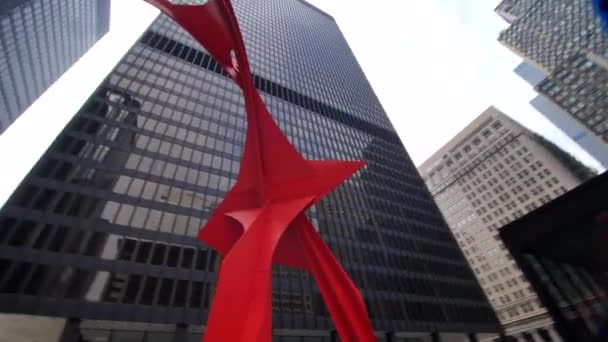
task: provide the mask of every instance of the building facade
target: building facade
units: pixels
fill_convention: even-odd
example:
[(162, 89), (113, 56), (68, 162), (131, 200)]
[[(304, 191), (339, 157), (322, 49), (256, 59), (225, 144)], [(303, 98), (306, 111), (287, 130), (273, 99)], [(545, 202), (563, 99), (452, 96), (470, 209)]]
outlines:
[(608, 169), (608, 144), (604, 141), (596, 134), (587, 127), (582, 124), (567, 112), (543, 95), (539, 95), (530, 102), (533, 107), (556, 126), (559, 128), (582, 148), (599, 162), (604, 168)]
[(591, 1), (581, 0), (535, 0), (520, 13), (509, 27), (500, 34), (498, 40), (503, 44), (525, 60), (533, 64), (546, 73), (550, 73), (576, 54), (583, 52), (589, 52), (606, 57), (608, 49), (608, 44), (599, 21), (594, 13)]
[(514, 70), (515, 74), (516, 74), (528, 83), (533, 87), (535, 87), (545, 79), (549, 75), (542, 71), (533, 65), (525, 61), (521, 62)]
[[(511, 25), (499, 36), (499, 41), (523, 58), (525, 62), (515, 71), (530, 83), (543, 96), (534, 100), (532, 105), (578, 143), (605, 167), (608, 165), (608, 93), (606, 86), (608, 79), (608, 41), (593, 10), (592, 2), (583, 0), (563, 1), (533, 0), (520, 11), (511, 12)], [(497, 8), (497, 13), (504, 17), (503, 13), (499, 10), (502, 5)], [(562, 117), (565, 112), (571, 119)], [(560, 110), (554, 110), (557, 105)]]
[[(574, 80), (575, 76), (570, 76), (569, 70), (578, 68), (565, 68), (565, 72), (557, 72), (560, 76), (559, 78), (551, 77), (534, 66), (524, 61), (513, 71), (542, 94), (530, 101), (530, 105), (561, 130), (582, 148), (599, 162), (604, 168), (608, 168), (608, 144), (602, 139), (603, 125), (603, 119), (591, 119), (597, 122), (587, 122), (594, 130), (580, 122), (593, 115), (589, 109), (606, 107), (606, 105), (597, 105), (593, 100), (597, 97), (600, 101), (603, 96), (593, 95), (588, 95), (585, 99), (576, 93), (584, 95), (588, 92), (594, 93), (593, 88), (601, 89), (601, 74), (604, 69), (598, 68), (593, 71), (585, 73), (579, 73), (578, 80)], [(589, 68), (594, 66), (586, 61), (579, 68)], [(588, 108), (585, 112), (581, 112), (584, 108)], [(578, 116), (571, 115), (567, 110)], [(580, 86), (578, 93), (575, 89)], [(574, 95), (573, 99), (566, 99)]]
[(58, 1), (30, 0), (3, 0), (0, 4), (0, 135), (13, 122), (47, 89), (96, 42), (109, 30), (110, 0), (80, 1), (76, 0)]
[(608, 173), (604, 173), (554, 201), (550, 204), (534, 211), (523, 218), (504, 227), (500, 233), (502, 239), (518, 264), (524, 272), (553, 318), (562, 337), (567, 341), (606, 341), (608, 334), (606, 319), (608, 312), (608, 279), (606, 273), (608, 269), (608, 254), (605, 247), (608, 242)]
[(527, 9), (533, 5), (537, 0), (504, 0), (499, 3), (499, 5), (495, 8), (495, 12), (499, 15), (506, 21), (509, 23), (513, 23), (514, 21), (525, 13)]
[(537, 91), (545, 96), (572, 115), (577, 121), (586, 127), (605, 142), (606, 149), (608, 149), (608, 59), (589, 53), (580, 53), (575, 55), (553, 71), (550, 76), (536, 86)]
[[(63, 340), (108, 341), (199, 341), (209, 312), (219, 263), (216, 253), (196, 240), (197, 232), (237, 178), (245, 130), (245, 116), (241, 92), (196, 42), (167, 17), (161, 15), (138, 41), (69, 124), (0, 211), (0, 309), (9, 313), (66, 317)], [(361, 290), (380, 341), (466, 341), (471, 333), (498, 333), (500, 325), (430, 195), (332, 17), (300, 0), (233, 1), (255, 75), (254, 81), (279, 126), (307, 159), (367, 160), (368, 165), (308, 212), (314, 225)], [(273, 322), (275, 341), (336, 341), (333, 325), (313, 280), (307, 273), (279, 266), (273, 272)]]
[(534, 338), (539, 339), (559, 340), (552, 321), (527, 281), (498, 237), (499, 228), (531, 211), (580, 184), (581, 180), (555, 156), (537, 136), (496, 109), (490, 107), (418, 168), (477, 277), (504, 328), (507, 335), (524, 339)]

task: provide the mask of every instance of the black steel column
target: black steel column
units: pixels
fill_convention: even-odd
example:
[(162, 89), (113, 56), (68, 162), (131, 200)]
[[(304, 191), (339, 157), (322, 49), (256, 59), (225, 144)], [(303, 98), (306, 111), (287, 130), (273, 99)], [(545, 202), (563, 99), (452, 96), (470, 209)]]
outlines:
[(186, 342), (187, 340), (187, 335), (188, 325), (183, 324), (179, 324), (176, 326), (176, 330), (174, 336), (173, 342)]
[(58, 342), (79, 342), (81, 337), (79, 328), (80, 324), (80, 319), (72, 318), (67, 319), (61, 336)]

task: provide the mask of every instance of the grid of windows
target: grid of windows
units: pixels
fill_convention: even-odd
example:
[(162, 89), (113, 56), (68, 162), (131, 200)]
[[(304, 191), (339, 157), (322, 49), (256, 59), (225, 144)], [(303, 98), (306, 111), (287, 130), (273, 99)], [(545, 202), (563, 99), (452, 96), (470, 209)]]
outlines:
[(608, 52), (608, 45), (600, 23), (594, 12), (590, 1), (582, 0), (536, 0), (527, 9), (511, 26), (500, 34), (499, 41), (513, 48), (542, 67), (549, 73), (580, 51), (587, 51), (606, 56)]
[(598, 161), (604, 168), (608, 168), (608, 144), (600, 137), (587, 127), (581, 124), (577, 118), (566, 111), (544, 95), (539, 95), (529, 103), (550, 121), (581, 146), (586, 151)]
[(572, 115), (574, 118), (608, 143), (608, 93), (605, 88), (608, 83), (608, 69), (606, 65), (600, 65), (597, 60), (601, 57), (592, 58), (591, 55), (581, 53), (575, 55), (557, 69), (546, 79), (537, 86), (537, 90)]
[(550, 120), (603, 164), (608, 164), (608, 125), (607, 100), (605, 86), (608, 73), (608, 46), (602, 28), (593, 11), (592, 2), (583, 0), (565, 1), (535, 0), (521, 12), (511, 26), (500, 35), (499, 40), (520, 53), (522, 57), (543, 70), (540, 72), (534, 67), (527, 66), (528, 76), (532, 76), (534, 82), (530, 82), (542, 96), (532, 101), (533, 105)]
[[(219, 71), (207, 54), (175, 25), (161, 15), (111, 73), (101, 87), (66, 128), (1, 211), (0, 260), (0, 305), (4, 309), (83, 318), (204, 325), (215, 283), (218, 257), (195, 238), (198, 230), (237, 178), (245, 131), (244, 101), (236, 85)], [(307, 159), (335, 159), (366, 160), (368, 165), (308, 212), (315, 227), (363, 292), (375, 329), (395, 331), (496, 331), (497, 326), (487, 302), (408, 155), (390, 127), (384, 112), (350, 112), (349, 99), (355, 91), (347, 87), (330, 87), (339, 94), (334, 103), (319, 95), (318, 71), (295, 79), (290, 88), (275, 74), (265, 74), (255, 58), (256, 85), (261, 88), (264, 101), (288, 138)], [(275, 69), (281, 77), (294, 77), (298, 65), (312, 61), (334, 69), (327, 75), (348, 74), (352, 87), (370, 88), (358, 66), (348, 63), (355, 59), (342, 41), (321, 55), (304, 37), (314, 33), (323, 46), (331, 46), (340, 35), (335, 21), (301, 1), (264, 1), (264, 11), (287, 16), (299, 29), (290, 34), (302, 55), (276, 56), (269, 51), (265, 59), (295, 66), (288, 70)], [(306, 273), (279, 266), (273, 272), (273, 325), (280, 329), (332, 330), (331, 321), (313, 279)], [(263, 44), (279, 43), (288, 36), (270, 31), (254, 31), (268, 19), (243, 1), (234, 2), (251, 50), (260, 52), (261, 37), (269, 37)], [(33, 278), (36, 284), (47, 284), (58, 279), (71, 289), (47, 295), (45, 285), (24, 293)], [(375, 95), (359, 98), (374, 107)], [(310, 26), (323, 28), (321, 32), (305, 33)]]
[(543, 148), (532, 133), (495, 109), (490, 107), (454, 139), (421, 166), (422, 174), (472, 268), (502, 323), (511, 328), (520, 320), (535, 317), (543, 324), (551, 324), (542, 306), (530, 304), (537, 300), (533, 291), (524, 291), (528, 284), (498, 235), (498, 229), (564, 193), (580, 182), (564, 166), (559, 164), (551, 153)]
[(0, 134), (100, 38), (109, 30), (110, 4), (109, 0), (82, 1), (74, 0), (52, 2), (41, 0), (4, 0), (0, 6), (0, 69)]
[(495, 10), (501, 16), (506, 20), (511, 23), (512, 22), (524, 14), (527, 9), (537, 0), (502, 0)]

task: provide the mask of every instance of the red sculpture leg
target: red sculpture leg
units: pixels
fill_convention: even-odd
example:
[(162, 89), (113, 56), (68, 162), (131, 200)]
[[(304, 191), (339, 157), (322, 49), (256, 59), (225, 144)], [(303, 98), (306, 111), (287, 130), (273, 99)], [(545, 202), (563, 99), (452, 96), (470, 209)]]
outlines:
[(300, 214), (296, 219), (294, 223), (301, 244), (304, 248), (308, 263), (342, 341), (348, 342), (352, 341), (369, 342), (376, 341), (363, 299), (360, 293), (327, 246), (321, 239), (310, 222), (304, 215)]
[(239, 222), (243, 227), (244, 233), (225, 257), (222, 262), (215, 296), (212, 304), (211, 311), (204, 337), (204, 342), (244, 341), (259, 342), (271, 342), (271, 326), (272, 318), (271, 301), (272, 295), (271, 282), (272, 259), (277, 245), (283, 233), (291, 222), (303, 209), (307, 207), (313, 198), (308, 197), (264, 206), (266, 207), (228, 213), (225, 220), (233, 219)]
[(363, 162), (310, 161), (303, 158), (276, 125), (253, 83), (245, 48), (235, 15), (229, 0), (210, 0), (204, 5), (177, 5), (168, 0), (147, 0), (172, 18), (197, 39), (242, 89), (247, 113), (247, 134), (237, 182), (209, 219), (208, 224), (199, 232), (199, 239), (218, 251), (223, 258), (214, 299), (204, 338), (206, 342), (271, 341), (271, 269), (273, 264), (287, 265), (312, 272), (317, 281), (342, 341), (374, 341), (373, 332), (361, 295), (328, 248), (319, 237), (304, 214), (305, 210), (324, 196), (363, 166)]

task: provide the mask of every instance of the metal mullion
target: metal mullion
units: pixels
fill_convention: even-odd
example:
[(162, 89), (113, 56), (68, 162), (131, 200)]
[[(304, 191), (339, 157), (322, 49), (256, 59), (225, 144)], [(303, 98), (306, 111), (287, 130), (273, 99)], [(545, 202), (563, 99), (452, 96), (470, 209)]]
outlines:
[[(159, 266), (158, 279), (158, 283), (154, 293), (153, 306), (157, 306), (160, 298), (160, 292), (162, 288), (164, 271), (167, 267), (167, 263), (171, 245), (169, 244), (165, 244), (166, 248), (163, 263)], [(154, 254), (155, 245), (159, 242), (158, 236), (162, 229), (161, 227), (165, 213), (163, 210), (159, 222), (159, 226), (157, 231), (156, 237), (153, 241), (152, 251), (150, 257)], [(151, 154), (158, 158), (152, 158), (154, 164), (159, 158), (160, 155), (163, 160), (163, 165), (161, 175), (169, 180), (169, 178), (165, 177), (166, 168), (168, 163), (162, 156), (160, 150), (155, 153)], [(161, 186), (157, 186), (152, 197), (157, 198)], [(161, 121), (157, 120), (154, 126), (154, 133), (156, 129)], [(173, 280), (173, 291), (174, 293), (177, 286), (177, 283)], [(147, 176), (144, 180), (144, 185), (151, 181)], [(150, 216), (145, 219), (144, 226), (147, 226)], [(172, 307), (173, 297), (173, 293), (169, 303), (169, 307)], [(140, 158), (137, 168), (141, 165), (143, 158)], [(148, 147), (152, 140), (151, 138), (148, 142)], [(165, 122), (166, 127), (165, 130), (169, 127)], [(158, 104), (155, 100), (151, 102)], [(150, 87), (151, 92), (152, 87)]]
[[(25, 9), (26, 5), (19, 8), (21, 13), (22, 19), (21, 23), (22, 25), (21, 29), (26, 40), (30, 51), (28, 55), (29, 61), (33, 67), (34, 71), (33, 74), (38, 76), (31, 77), (32, 81), (40, 88), (38, 89), (34, 89), (34, 97), (31, 99), (35, 99), (44, 92), (45, 88), (43, 84), (41, 84), (40, 77), (42, 73), (42, 70), (36, 70), (41, 69), (41, 65), (35, 63), (34, 58), (34, 53), (37, 53), (38, 49), (32, 47), (30, 44), (36, 38), (36, 34), (35, 30), (37, 26), (33, 27), (31, 32), (33, 33), (34, 37), (28, 37), (28, 25), (26, 24), (27, 18)], [(34, 9), (34, 4), (27, 7), (31, 10), (31, 15), (32, 23), (36, 24), (34, 17), (35, 10)]]
[[(597, 322), (600, 320), (603, 315), (603, 312), (597, 310), (592, 303), (589, 303), (589, 299), (587, 293), (594, 294), (593, 290), (586, 283), (577, 273), (575, 269), (570, 265), (565, 264), (561, 265), (563, 268), (563, 273), (570, 282), (572, 286), (576, 289), (580, 296), (581, 300), (584, 304), (584, 307), (587, 308), (589, 314), (594, 321)], [(580, 289), (579, 285), (584, 286)]]
[[(154, 183), (164, 185), (171, 186), (170, 182), (165, 178), (158, 176), (153, 175), (146, 179), (146, 173), (141, 171), (128, 169), (110, 169), (108, 170), (103, 170), (104, 172), (119, 173), (125, 176), (151, 181), (153, 180)], [(190, 183), (178, 181), (181, 188), (194, 192), (207, 192), (214, 195), (218, 196), (221, 194), (214, 189), (213, 189)], [(190, 166), (186, 165), (181, 165), (189, 168), (194, 170), (194, 168)], [(90, 163), (83, 163), (83, 165), (95, 163), (96, 162), (90, 161)], [(201, 170), (202, 169), (207, 167), (201, 166)], [(136, 154), (140, 157), (142, 155)], [(94, 165), (89, 167), (95, 167)]]
[[(100, 189), (90, 189), (90, 188), (74, 184), (61, 184), (60, 182), (52, 181), (47, 184), (47, 189), (51, 189), (57, 191), (63, 191), (60, 189), (65, 189), (72, 192), (83, 195), (105, 200), (121, 201), (122, 200), (124, 204), (135, 205), (137, 202), (137, 198), (123, 194), (119, 194), (112, 191), (105, 191), (100, 195)], [(147, 202), (150, 207), (155, 209), (168, 211), (174, 214), (180, 214), (189, 216), (204, 215), (206, 212), (171, 204), (158, 204), (157, 201), (145, 199), (139, 199), (140, 201)], [(45, 180), (36, 179), (34, 184), (41, 184)]]
[(573, 268), (573, 271), (579, 275), (579, 279), (587, 285), (590, 291), (593, 295), (597, 301), (597, 303), (601, 306), (601, 310), (599, 313), (600, 317), (604, 312), (608, 312), (608, 298), (605, 291), (595, 281), (589, 274), (587, 269), (583, 268)]
[[(76, 27), (76, 23), (70, 20), (67, 27), (68, 32), (72, 32), (76, 35), (76, 39), (70, 39), (75, 37), (65, 36), (67, 39), (71, 40), (71, 44), (69, 44), (69, 49), (71, 53), (70, 63), (75, 62), (78, 58), (78, 53), (81, 51), (76, 48), (82, 48), (84, 45), (82, 41), (82, 34), (78, 35), (76, 34), (81, 32), (80, 27)], [(69, 11), (68, 18), (77, 18), (75, 6), (75, 2), (66, 2), (67, 10)], [(82, 45), (77, 47), (77, 43), (78, 39)], [(70, 65), (66, 66), (66, 70), (72, 66)]]
[[(19, 247), (25, 250), (28, 249), (33, 249), (33, 245), (34, 243), (40, 235), (46, 224), (43, 222), (35, 221), (31, 221), (35, 223), (36, 227), (32, 231), (32, 232), (27, 239), (26, 243), (21, 247)], [(14, 227), (17, 229), (18, 224)], [(25, 219), (24, 217), (22, 221), (26, 220)]]
[[(24, 109), (29, 105), (29, 101), (34, 99), (36, 94), (32, 90), (24, 81), (30, 78), (25, 74), (24, 65), (23, 63), (26, 59), (18, 47), (19, 42), (18, 38), (17, 31), (15, 30), (17, 26), (16, 22), (15, 13), (19, 13), (22, 20), (23, 19), (22, 8), (21, 6), (18, 11), (13, 13), (13, 15), (9, 15), (8, 19), (10, 23), (9, 26), (12, 32), (13, 37), (16, 45), (14, 50), (19, 60), (14, 63), (18, 64), (18, 68), (21, 73), (21, 78), (23, 81), (23, 85), (24, 91), (26, 95), (26, 99), (21, 99), (18, 90), (15, 94), (18, 100), (20, 99), (24, 101), (21, 103), (20, 110)], [(13, 84), (17, 84), (17, 79), (13, 79)], [(9, 49), (4, 51), (10, 51)], [(20, 113), (17, 113), (18, 116)]]
[(554, 288), (566, 302), (570, 310), (576, 311), (578, 317), (582, 319), (584, 322), (588, 331), (593, 331), (593, 327), (592, 323), (587, 318), (584, 312), (581, 311), (578, 306), (577, 303), (573, 302), (573, 298), (570, 297), (562, 286), (559, 280), (560, 276), (556, 278), (555, 270), (554, 272), (552, 269), (553, 262), (549, 260), (545, 259), (538, 260), (539, 266), (543, 269), (544, 273), (548, 276)]
[(29, 283), (35, 272), (38, 267), (40, 267), (44, 266), (44, 265), (36, 263), (28, 263), (32, 266), (31, 267), (28, 273), (19, 285), (17, 289), (17, 294), (21, 296), (21, 295), (25, 295), (24, 291), (26, 287)]
[[(191, 295), (193, 295), (194, 287), (194, 282), (191, 280), (189, 280), (189, 291), (186, 295), (186, 301), (184, 308), (184, 314), (190, 307)], [(193, 257), (189, 272), (191, 279), (195, 271), (196, 259), (198, 256), (198, 249), (193, 249)], [(198, 184), (202, 170), (201, 171), (202, 164), (199, 164), (196, 174), (196, 184)], [(202, 282), (201, 296), (201, 300), (204, 300), (204, 282)], [(193, 208), (195, 201), (195, 196), (193, 196), (190, 204)], [(190, 96), (194, 91), (194, 87), (190, 87)], [(190, 123), (193, 121), (194, 117), (193, 115), (190, 115)], [(187, 220), (188, 225), (192, 219), (191, 215)], [(181, 196), (183, 197), (185, 192), (182, 187), (182, 192)], [(198, 309), (203, 310), (203, 303), (199, 303), (202, 305)], [(189, 233), (189, 229), (186, 229), (186, 235), (190, 234)], [(184, 149), (182, 149), (181, 153), (184, 154)], [(207, 204), (203, 201), (203, 205)], [(210, 255), (207, 255), (208, 260)], [(208, 273), (206, 270), (203, 272)], [(206, 208), (200, 208), (204, 210)]]
[[(65, 10), (65, 2), (57, 2), (52, 4), (57, 6), (51, 6), (51, 9), (55, 9), (60, 6), (58, 14), (56, 10), (52, 15), (52, 18), (56, 18), (58, 21), (55, 23), (58, 24), (57, 30), (61, 35), (61, 37), (55, 37), (57, 42), (68, 36), (65, 31), (66, 27), (65, 28), (64, 23), (66, 16), (63, 14)], [(55, 49), (60, 51), (59, 57), (57, 61), (57, 75), (53, 77), (58, 77), (62, 72), (67, 69), (67, 65), (64, 64), (66, 59), (66, 54), (65, 56), (66, 51), (63, 49)], [(57, 47), (57, 44), (53, 45)]]
[[(203, 283), (203, 289), (201, 293), (202, 297), (202, 306), (204, 310), (209, 310), (213, 301), (213, 297), (215, 293), (215, 285), (217, 282), (217, 275), (219, 272), (219, 259), (216, 252), (205, 245), (204, 249), (206, 258), (203, 272), (205, 272), (205, 280)], [(197, 128), (199, 130), (198, 135), (208, 135), (209, 133), (203, 130), (202, 126), (204, 121), (200, 118)], [(204, 168), (209, 168), (201, 163), (198, 165), (197, 182)], [(207, 146), (201, 146), (197, 145), (197, 150), (202, 151), (206, 150)], [(204, 199), (206, 204), (207, 199), (207, 195), (211, 193), (211, 191), (206, 191)], [(194, 120), (195, 115), (190, 115), (190, 123)], [(206, 309), (204, 305), (206, 301), (210, 306)], [(208, 183), (204, 186), (208, 189)], [(204, 172), (211, 173), (205, 170)], [(207, 83), (209, 81), (205, 79)]]

